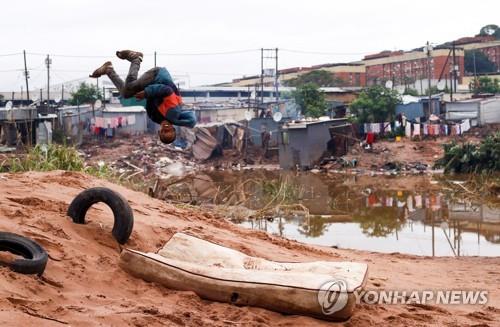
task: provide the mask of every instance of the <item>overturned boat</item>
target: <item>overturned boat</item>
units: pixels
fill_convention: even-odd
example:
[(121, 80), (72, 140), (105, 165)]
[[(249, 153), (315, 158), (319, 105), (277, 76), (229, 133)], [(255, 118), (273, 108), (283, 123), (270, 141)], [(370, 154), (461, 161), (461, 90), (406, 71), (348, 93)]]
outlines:
[(327, 320), (346, 320), (352, 315), (356, 300), (354, 292), (360, 290), (365, 284), (367, 276), (367, 265), (363, 263), (319, 261), (313, 262), (276, 262), (246, 255), (238, 251), (182, 233), (176, 233), (158, 253), (145, 253), (130, 249), (124, 249), (121, 254), (120, 266), (133, 275), (148, 281), (158, 283), (172, 289), (192, 291), (205, 299), (245, 306), (255, 306), (287, 314), (306, 315)]

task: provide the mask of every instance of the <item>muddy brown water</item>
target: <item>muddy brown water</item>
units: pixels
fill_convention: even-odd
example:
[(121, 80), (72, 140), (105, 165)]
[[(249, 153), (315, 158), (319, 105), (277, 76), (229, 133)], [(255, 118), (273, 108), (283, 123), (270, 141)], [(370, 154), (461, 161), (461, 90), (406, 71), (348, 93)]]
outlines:
[[(191, 185), (199, 201), (231, 205), (240, 205), (257, 211), (268, 206), (263, 218), (256, 219), (239, 216), (231, 220), (247, 228), (261, 230), (302, 242), (326, 246), (390, 253), (394, 252), (430, 256), (500, 256), (500, 209), (491, 204), (461, 199), (456, 193), (452, 195), (449, 187), (426, 176), (399, 177), (341, 176), (330, 177), (322, 174), (304, 173), (291, 173), (253, 170), (247, 171), (205, 172)], [(290, 204), (301, 204), (309, 210), (309, 216), (298, 210), (280, 210), (275, 208), (278, 201)]]

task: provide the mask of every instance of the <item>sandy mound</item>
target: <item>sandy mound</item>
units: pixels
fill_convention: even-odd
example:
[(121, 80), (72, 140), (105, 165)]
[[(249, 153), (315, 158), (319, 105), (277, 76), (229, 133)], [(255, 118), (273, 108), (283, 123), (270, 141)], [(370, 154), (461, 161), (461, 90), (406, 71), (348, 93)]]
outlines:
[(445, 288), (488, 289), (490, 301), (487, 306), (460, 306), (360, 305), (345, 326), (386, 325), (396, 326), (459, 325), (495, 326), (500, 320), (500, 260), (496, 258), (428, 258), (394, 254), (384, 254), (314, 247), (282, 239), (262, 232), (246, 230), (220, 218), (191, 209), (181, 209), (119, 186), (81, 174), (57, 171), (49, 173), (0, 174), (0, 230), (17, 233), (33, 238), (47, 249), (50, 259), (43, 278), (16, 274), (5, 268), (0, 268), (0, 326), (24, 325), (57, 326), (68, 324), (73, 326), (124, 325), (139, 326), (184, 325), (210, 326), (247, 325), (255, 326), (332, 325), (309, 317), (286, 316), (259, 308), (241, 307), (201, 300), (194, 293), (173, 291), (129, 276), (118, 267), (119, 247), (110, 234), (113, 222), (110, 210), (102, 204), (94, 206), (87, 214), (88, 225), (74, 225), (65, 214), (67, 207), (76, 194), (87, 187), (104, 186), (114, 189), (127, 198), (135, 214), (134, 230), (127, 246), (147, 252), (156, 250), (176, 232), (181, 231), (237, 249), (247, 254), (280, 261), (308, 261), (321, 259), (362, 261), (369, 263), (369, 279), (367, 287), (371, 289), (441, 289)]

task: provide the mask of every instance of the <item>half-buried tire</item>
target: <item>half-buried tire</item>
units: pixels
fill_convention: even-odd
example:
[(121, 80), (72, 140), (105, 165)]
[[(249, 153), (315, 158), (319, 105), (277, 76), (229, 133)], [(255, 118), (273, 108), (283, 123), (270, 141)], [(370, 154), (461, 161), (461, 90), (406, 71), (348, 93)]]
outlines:
[(22, 259), (18, 259), (8, 262), (0, 262), (0, 265), (8, 266), (13, 271), (24, 274), (37, 274), (41, 276), (45, 269), (48, 259), (48, 255), (44, 248), (34, 241), (28, 238), (15, 234), (7, 232), (0, 232), (0, 251), (7, 251), (23, 257)]
[(114, 225), (112, 231), (114, 238), (121, 244), (125, 244), (129, 238), (133, 228), (133, 212), (126, 199), (114, 191), (110, 189), (102, 187), (94, 187), (86, 190), (77, 195), (70, 205), (67, 213), (72, 219), (74, 223), (81, 224), (85, 224), (85, 216), (88, 209), (94, 204), (99, 202), (103, 202), (111, 208), (114, 216)]

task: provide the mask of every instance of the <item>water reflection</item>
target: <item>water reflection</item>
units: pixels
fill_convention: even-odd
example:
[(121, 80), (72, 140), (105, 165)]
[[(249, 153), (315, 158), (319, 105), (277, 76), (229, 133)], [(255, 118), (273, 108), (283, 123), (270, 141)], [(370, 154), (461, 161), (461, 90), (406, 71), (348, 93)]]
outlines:
[[(496, 256), (500, 255), (500, 209), (479, 203), (473, 203), (450, 197), (445, 190), (420, 183), (417, 191), (413, 186), (413, 180), (407, 186), (403, 177), (393, 180), (382, 180), (372, 179), (369, 184), (354, 177), (330, 179), (315, 174), (289, 174), (287, 178), (300, 189), (300, 198), (293, 200), (306, 206), (310, 214), (276, 212), (265, 219), (236, 221), (244, 226), (255, 229), (260, 229), (293, 239), (314, 244), (384, 252), (396, 252), (437, 256), (449, 255), (454, 256), (473, 255)], [(284, 177), (268, 172), (252, 172), (252, 175), (232, 173), (228, 176), (220, 173), (209, 174), (214, 187), (219, 190), (224, 189), (227, 194), (219, 194), (219, 200), (235, 198), (246, 206), (257, 210), (270, 201), (262, 184), (257, 182), (260, 178), (267, 181)], [(244, 182), (250, 179), (255, 182)]]

